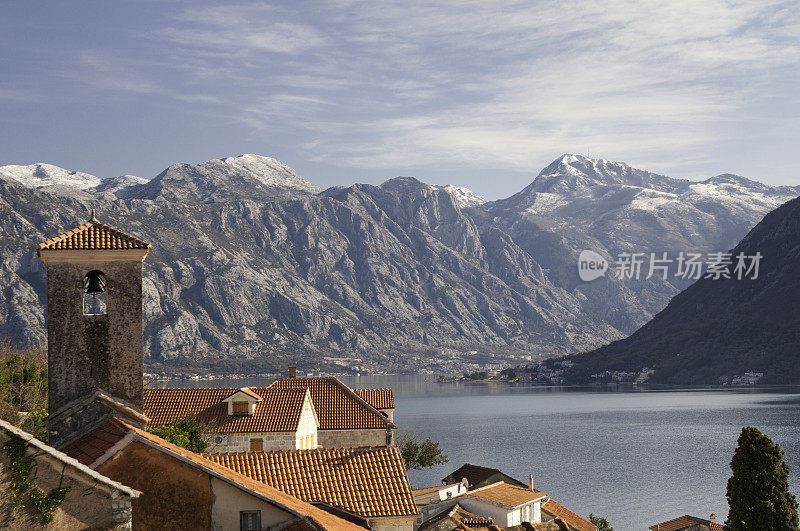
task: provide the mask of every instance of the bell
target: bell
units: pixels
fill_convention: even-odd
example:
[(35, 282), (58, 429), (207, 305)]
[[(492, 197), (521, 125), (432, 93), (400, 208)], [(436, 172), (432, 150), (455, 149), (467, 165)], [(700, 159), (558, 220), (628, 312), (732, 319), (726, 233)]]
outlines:
[(95, 295), (99, 293), (105, 292), (105, 285), (106, 285), (104, 277), (100, 272), (96, 271), (92, 271), (86, 276), (84, 284), (85, 284), (85, 291), (86, 293)]

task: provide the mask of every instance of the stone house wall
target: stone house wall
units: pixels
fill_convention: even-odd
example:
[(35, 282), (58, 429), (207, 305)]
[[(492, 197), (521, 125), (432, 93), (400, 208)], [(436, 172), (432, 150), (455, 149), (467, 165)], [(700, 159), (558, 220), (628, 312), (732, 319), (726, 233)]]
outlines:
[[(131, 529), (131, 499), (74, 466), (41, 451), (37, 448), (29, 447), (28, 454), (40, 454), (34, 458), (35, 468), (35, 484), (46, 493), (60, 486), (69, 488), (65, 500), (55, 512), (54, 518), (49, 524), (44, 523), (39, 512), (32, 508), (29, 499), (25, 508), (18, 509), (15, 518), (11, 519), (11, 493), (10, 460), (0, 450), (0, 528), (12, 530), (34, 530), (89, 529), (122, 530)], [(8, 440), (8, 436), (4, 430), (0, 429), (0, 447)]]
[(318, 446), (327, 448), (334, 447), (350, 447), (373, 446), (386, 446), (386, 429), (354, 429), (352, 430), (318, 430)]

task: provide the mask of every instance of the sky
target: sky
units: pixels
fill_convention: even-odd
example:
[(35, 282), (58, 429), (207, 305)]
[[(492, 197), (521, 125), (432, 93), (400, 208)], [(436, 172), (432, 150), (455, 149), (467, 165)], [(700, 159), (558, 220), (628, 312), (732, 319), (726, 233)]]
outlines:
[(797, 162), (800, 140), (800, 9), (794, 1), (631, 1), (601, 0), (547, 1), (384, 2), (349, 0), (238, 3), (190, 1), (122, 1), (36, 2), (0, 0), (0, 165), (45, 162), (106, 177), (128, 173), (151, 178), (171, 164), (251, 153), (277, 157), (320, 186), (377, 183), (399, 175), (414, 176), (428, 183), (465, 185), (490, 200), (508, 196), (526, 186), (542, 168), (565, 152), (619, 161), (670, 176), (697, 179), (730, 172), (772, 184), (800, 184)]

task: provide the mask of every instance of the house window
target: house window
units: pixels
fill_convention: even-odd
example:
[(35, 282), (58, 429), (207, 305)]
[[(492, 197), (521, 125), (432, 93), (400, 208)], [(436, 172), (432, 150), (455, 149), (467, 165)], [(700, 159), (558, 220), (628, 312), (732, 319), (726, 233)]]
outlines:
[(240, 531), (261, 531), (261, 513), (260, 509), (255, 511), (240, 511)]
[(316, 434), (312, 434), (311, 437), (311, 449), (315, 449), (316, 447)]
[(232, 405), (232, 411), (234, 415), (249, 415), (249, 403), (246, 401), (234, 401)]
[(262, 451), (263, 449), (263, 439), (261, 438), (252, 438), (254, 439), (250, 439), (250, 451)]

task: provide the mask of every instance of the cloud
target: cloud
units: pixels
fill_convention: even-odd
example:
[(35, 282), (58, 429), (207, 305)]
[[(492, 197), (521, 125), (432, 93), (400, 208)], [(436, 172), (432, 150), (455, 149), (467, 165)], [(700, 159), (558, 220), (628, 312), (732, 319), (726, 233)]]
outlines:
[(588, 150), (601, 156), (649, 163), (658, 168), (696, 165), (712, 159), (713, 146), (727, 139), (734, 125), (756, 119), (747, 109), (777, 85), (785, 69), (795, 69), (800, 61), (800, 16), (790, 1), (699, 0), (695, 2), (594, 0), (488, 2), (475, 0), (456, 2), (342, 0), (326, 3), (209, 5), (182, 4), (182, 10), (150, 34), (153, 44), (167, 48), (170, 73), (180, 72), (183, 85), (177, 88), (132, 79), (97, 62), (98, 81), (119, 90), (161, 93), (187, 102), (211, 107), (250, 130), (252, 138), (289, 143), (310, 160), (345, 167), (394, 170), (464, 166), (527, 171), (563, 152)]
[(317, 29), (310, 25), (280, 20), (281, 12), (275, 7), (261, 4), (232, 6), (218, 5), (188, 9), (176, 18), (174, 26), (165, 29), (164, 33), (167, 38), (178, 45), (230, 57), (244, 57), (250, 54), (266, 52), (281, 54), (292, 54), (321, 45), (323, 41)]

